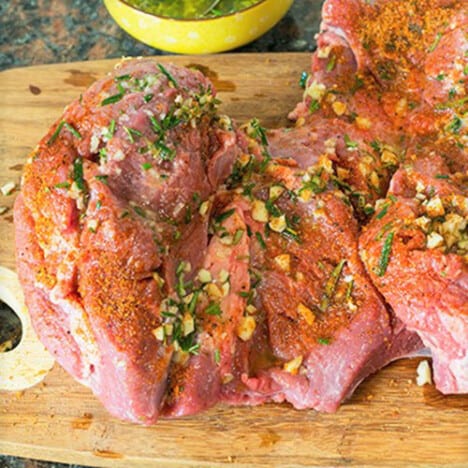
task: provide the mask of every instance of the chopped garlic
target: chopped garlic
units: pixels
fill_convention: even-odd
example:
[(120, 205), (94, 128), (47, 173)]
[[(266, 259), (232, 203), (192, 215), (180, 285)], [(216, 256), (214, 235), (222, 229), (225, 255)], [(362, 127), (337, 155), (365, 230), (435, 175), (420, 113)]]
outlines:
[(431, 222), (430, 218), (429, 218), (426, 216), (420, 216), (414, 220), (414, 224), (415, 224), (419, 227), (425, 232), (426, 232), (426, 234), (429, 229)]
[(267, 210), (264, 202), (260, 200), (254, 200), (252, 210), (252, 216), (254, 220), (265, 223), (268, 222), (268, 212)]
[(284, 214), (278, 217), (272, 217), (269, 222), (269, 227), (274, 231), (279, 233), (283, 232), (286, 228), (287, 227), (285, 215)]
[(284, 192), (284, 188), (282, 186), (278, 185), (274, 185), (270, 187), (269, 192), (269, 197), (271, 200), (275, 200), (280, 197), (283, 192)]
[(381, 157), (381, 161), (385, 164), (394, 166), (398, 165), (398, 158), (396, 154), (388, 149), (384, 149), (382, 152)]
[(355, 120), (356, 124), (357, 125), (359, 129), (365, 130), (370, 129), (372, 125), (371, 121), (367, 118), (358, 116)]
[(215, 299), (219, 299), (223, 296), (223, 292), (218, 285), (217, 285), (213, 283), (210, 283), (206, 284), (204, 289), (210, 297), (210, 298)]
[(205, 201), (200, 205), (199, 210), (200, 215), (205, 216), (207, 213), (209, 209), (210, 204), (209, 201)]
[(331, 46), (329, 45), (324, 47), (318, 48), (317, 53), (317, 57), (322, 59), (324, 58), (328, 58), (331, 50)]
[(326, 91), (326, 86), (314, 80), (307, 88), (305, 92), (305, 94), (311, 97), (311, 98), (320, 102), (322, 99)]
[(297, 307), (297, 311), (304, 319), (308, 325), (312, 325), (313, 324), (315, 320), (315, 316), (311, 309), (310, 309), (300, 302)]
[(248, 314), (251, 315), (255, 315), (257, 312), (257, 310), (255, 306), (251, 304), (248, 304), (245, 309)]
[(256, 327), (256, 322), (253, 316), (246, 316), (242, 317), (237, 327), (237, 335), (242, 341), (247, 341), (251, 338)]
[(345, 114), (347, 109), (347, 104), (340, 101), (336, 101), (332, 103), (332, 108), (334, 112), (337, 116), (341, 116)]
[(165, 281), (157, 272), (153, 272), (152, 275), (153, 279), (155, 280), (159, 287), (162, 287), (164, 285)]
[(287, 372), (294, 375), (297, 374), (303, 360), (303, 356), (297, 356), (297, 357), (288, 362), (287, 362), (283, 365), (283, 369)]
[(427, 248), (432, 249), (434, 249), (438, 247), (443, 246), (444, 242), (444, 238), (439, 234), (437, 232), (433, 232), (428, 235), (427, 240)]
[(288, 272), (290, 271), (290, 255), (288, 254), (279, 254), (281, 255), (277, 255), (274, 259), (275, 262), (283, 271)]
[(193, 332), (195, 328), (194, 320), (191, 314), (187, 313), (185, 313), (183, 317), (182, 322), (183, 335), (186, 336)]
[(445, 212), (445, 211), (441, 198), (437, 196), (431, 199), (430, 199), (426, 205), (426, 211), (430, 217), (444, 216)]
[(428, 360), (424, 360), (419, 363), (419, 364), (417, 368), (417, 373), (416, 382), (418, 386), (423, 386), (426, 384), (432, 384), (432, 378), (431, 369)]
[(229, 273), (227, 270), (223, 269), (218, 273), (218, 279), (221, 283), (225, 283), (228, 281), (229, 277)]
[(200, 269), (197, 276), (198, 280), (202, 283), (209, 283), (212, 281), (212, 277), (211, 272), (203, 268), (201, 269)]
[(158, 327), (152, 331), (152, 333), (158, 341), (163, 341), (165, 336), (164, 327), (162, 326), (160, 326)]
[(9, 195), (13, 192), (16, 187), (16, 183), (12, 181), (5, 183), (0, 189), (0, 190), (4, 196), (8, 196)]

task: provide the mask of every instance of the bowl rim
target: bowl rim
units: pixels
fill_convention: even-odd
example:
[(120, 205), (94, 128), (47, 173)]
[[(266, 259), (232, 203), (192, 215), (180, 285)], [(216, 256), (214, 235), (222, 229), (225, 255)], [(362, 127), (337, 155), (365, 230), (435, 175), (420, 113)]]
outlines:
[(147, 12), (133, 5), (129, 4), (127, 0), (114, 0), (118, 3), (121, 3), (139, 13), (163, 20), (170, 20), (184, 22), (200, 22), (213, 21), (218, 19), (227, 18), (247, 11), (255, 8), (270, 0), (259, 0), (255, 3), (241, 10), (235, 11), (235, 12), (219, 16), (204, 18), (178, 18), (169, 16), (159, 15)]

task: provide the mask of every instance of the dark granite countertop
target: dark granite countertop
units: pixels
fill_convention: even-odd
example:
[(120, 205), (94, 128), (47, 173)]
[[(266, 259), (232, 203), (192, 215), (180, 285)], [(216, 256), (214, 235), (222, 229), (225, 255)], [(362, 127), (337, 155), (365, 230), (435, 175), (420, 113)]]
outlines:
[[(133, 56), (161, 55), (165, 53), (138, 42), (118, 27), (106, 10), (101, 0), (0, 0), (0, 70), (30, 65)], [(296, 0), (288, 14), (269, 32), (254, 42), (233, 52), (287, 52), (310, 51), (315, 48), (314, 36), (318, 30), (322, 0)], [(4, 456), (0, 455), (0, 468), (62, 468), (67, 466), (78, 467), (77, 465), (65, 465)]]

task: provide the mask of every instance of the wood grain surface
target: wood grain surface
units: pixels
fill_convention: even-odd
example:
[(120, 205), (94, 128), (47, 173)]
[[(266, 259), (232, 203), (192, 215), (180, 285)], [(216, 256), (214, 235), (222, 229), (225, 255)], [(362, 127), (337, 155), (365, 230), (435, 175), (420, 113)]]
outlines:
[[(351, 399), (335, 414), (319, 414), (313, 411), (297, 411), (286, 405), (266, 405), (256, 408), (232, 408), (219, 406), (201, 415), (174, 420), (163, 420), (153, 427), (141, 427), (112, 419), (88, 389), (74, 382), (57, 364), (41, 385), (21, 393), (0, 393), (0, 453), (66, 462), (112, 467), (181, 466), (342, 466), (468, 466), (468, 396), (443, 396), (431, 386), (417, 387), (415, 381), (418, 358), (392, 364), (362, 384)], [(22, 165), (30, 151), (67, 104), (95, 80), (111, 70), (115, 60), (107, 60), (23, 68), (0, 73), (0, 186), (11, 180), (19, 182)], [(266, 127), (286, 125), (286, 114), (302, 96), (298, 81), (300, 72), (308, 68), (309, 54), (249, 54), (205, 57), (162, 57), (161, 60), (200, 67), (212, 79), (223, 102), (222, 110), (241, 121), (256, 115)], [(0, 198), (0, 205), (11, 207), (9, 211), (0, 217), (0, 264), (14, 269), (14, 234), (11, 209), (14, 195)]]

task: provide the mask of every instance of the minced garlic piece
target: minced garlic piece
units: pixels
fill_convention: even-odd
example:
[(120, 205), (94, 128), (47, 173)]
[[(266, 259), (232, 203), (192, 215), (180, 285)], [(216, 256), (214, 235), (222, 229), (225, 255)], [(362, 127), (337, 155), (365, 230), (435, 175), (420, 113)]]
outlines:
[(382, 152), (381, 156), (381, 160), (384, 164), (391, 165), (395, 166), (398, 165), (398, 158), (396, 154), (388, 149), (384, 149)]
[(187, 313), (185, 313), (182, 320), (182, 325), (183, 335), (186, 336), (192, 333), (195, 329), (194, 319), (193, 318), (191, 314)]
[(320, 102), (322, 99), (326, 91), (326, 89), (325, 85), (314, 80), (307, 88), (305, 92), (305, 94), (311, 97), (311, 98)]
[(268, 222), (268, 212), (264, 202), (260, 200), (255, 200), (253, 201), (252, 212), (252, 216), (254, 220), (265, 223)]
[(426, 205), (426, 211), (430, 217), (436, 217), (445, 215), (445, 211), (441, 198), (437, 196), (428, 201)]
[(279, 254), (281, 255), (277, 255), (274, 259), (275, 263), (284, 271), (286, 272), (290, 272), (290, 255), (288, 254)]
[(334, 112), (337, 116), (341, 116), (345, 114), (347, 110), (347, 104), (340, 101), (336, 101), (332, 103), (332, 108)]
[(212, 281), (212, 277), (211, 272), (203, 268), (201, 269), (200, 269), (197, 276), (198, 280), (202, 283), (209, 283)]
[(239, 323), (237, 327), (237, 335), (242, 341), (247, 341), (251, 338), (256, 327), (256, 322), (253, 316), (246, 316), (241, 318)]
[(271, 200), (275, 200), (279, 198), (284, 191), (284, 189), (282, 186), (278, 185), (274, 185), (270, 187), (269, 192), (269, 197)]
[(296, 375), (298, 372), (303, 360), (303, 356), (297, 356), (297, 357), (288, 362), (287, 362), (283, 365), (283, 369), (287, 372), (291, 374)]
[(431, 222), (430, 218), (429, 218), (426, 216), (420, 216), (414, 220), (414, 224), (415, 224), (419, 227), (425, 232), (427, 232), (429, 229)]
[(218, 299), (222, 297), (223, 297), (223, 292), (219, 286), (214, 283), (207, 283), (204, 288), (208, 295), (213, 299)]
[(372, 125), (371, 121), (367, 118), (358, 116), (355, 120), (356, 124), (357, 125), (359, 129), (365, 130), (370, 129)]
[(0, 189), (0, 190), (4, 196), (8, 196), (9, 195), (13, 192), (16, 187), (16, 183), (12, 181), (5, 183)]
[(432, 375), (430, 366), (428, 360), (424, 360), (419, 363), (419, 364), (417, 368), (417, 373), (416, 382), (418, 386), (423, 386), (426, 384), (432, 384)]
[(205, 216), (207, 213), (209, 209), (210, 205), (209, 201), (205, 201), (200, 205), (199, 210), (200, 215)]
[(274, 231), (279, 233), (283, 232), (286, 228), (287, 227), (285, 215), (284, 214), (278, 217), (272, 217), (269, 222), (269, 227)]
[(427, 237), (427, 248), (432, 249), (434, 249), (440, 247), (444, 245), (444, 239), (441, 235), (436, 232), (431, 232)]
[(160, 326), (158, 327), (152, 331), (152, 333), (158, 341), (163, 341), (165, 336), (164, 326)]
[(311, 309), (310, 309), (300, 302), (297, 307), (297, 311), (304, 319), (308, 325), (312, 325), (313, 324), (315, 320), (315, 316)]

